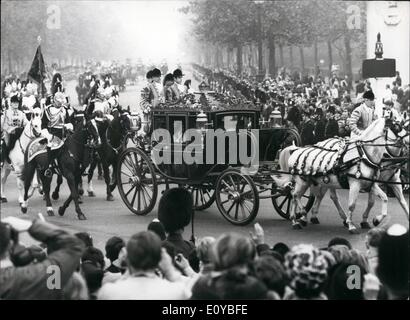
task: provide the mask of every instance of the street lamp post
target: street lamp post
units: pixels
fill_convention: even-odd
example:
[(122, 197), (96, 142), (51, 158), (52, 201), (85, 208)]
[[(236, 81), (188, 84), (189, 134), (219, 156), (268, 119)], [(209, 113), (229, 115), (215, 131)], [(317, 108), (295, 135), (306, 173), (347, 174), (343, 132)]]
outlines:
[(262, 34), (262, 4), (265, 2), (260, 0), (258, 1), (254, 1), (254, 2), (257, 6), (257, 14), (258, 34), (258, 80), (261, 81), (263, 77), (263, 55)]

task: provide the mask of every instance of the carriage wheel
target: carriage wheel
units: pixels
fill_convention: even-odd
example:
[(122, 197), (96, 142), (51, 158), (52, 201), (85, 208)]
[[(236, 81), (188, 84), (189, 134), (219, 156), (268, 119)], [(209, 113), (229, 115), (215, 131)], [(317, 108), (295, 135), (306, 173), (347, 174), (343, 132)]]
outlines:
[(141, 215), (147, 215), (154, 207), (156, 202), (158, 190), (154, 167), (147, 156), (143, 151), (136, 148), (127, 148), (120, 156), (118, 162), (117, 177), (119, 193), (123, 201), (126, 205), (134, 214)]
[(242, 226), (250, 223), (257, 215), (259, 207), (259, 195), (254, 183), (249, 177), (241, 174), (238, 170), (232, 169), (228, 169), (220, 175), (217, 181), (215, 190), (216, 196), (216, 202), (219, 210), (224, 218), (233, 224)]
[[(276, 211), (279, 215), (285, 219), (290, 220), (290, 213), (293, 205), (291, 199), (292, 201), (291, 189), (287, 187), (283, 188), (278, 188), (274, 185), (272, 185), (271, 195), (273, 195), (272, 200), (273, 205)], [(306, 212), (309, 212), (312, 207), (315, 200), (315, 196), (306, 194), (302, 196), (302, 202), (305, 208)]]
[(204, 210), (208, 208), (214, 203), (215, 199), (215, 191), (213, 185), (209, 183), (210, 184), (194, 185), (190, 185), (186, 187), (188, 191), (190, 191), (192, 195), (194, 206), (194, 210), (198, 210), (199, 211)]

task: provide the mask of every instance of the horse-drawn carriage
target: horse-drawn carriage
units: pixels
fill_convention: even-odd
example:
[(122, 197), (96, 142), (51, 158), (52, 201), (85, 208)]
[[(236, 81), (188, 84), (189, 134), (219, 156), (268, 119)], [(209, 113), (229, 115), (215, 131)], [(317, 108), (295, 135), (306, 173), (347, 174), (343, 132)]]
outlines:
[[(264, 125), (260, 120), (260, 107), (247, 102), (228, 100), (218, 94), (210, 92), (200, 92), (199, 102), (193, 104), (161, 105), (151, 110), (151, 136), (149, 141), (136, 138), (136, 131), (141, 127), (136, 125), (134, 129), (134, 146), (125, 149), (120, 156), (117, 171), (117, 180), (120, 194), (123, 201), (132, 212), (138, 215), (146, 215), (154, 208), (158, 195), (158, 185), (176, 184), (185, 187), (192, 192), (195, 210), (205, 210), (215, 202), (222, 216), (231, 223), (237, 225), (247, 225), (257, 216), (260, 199), (270, 198), (276, 211), (284, 218), (288, 218), (291, 205), (290, 185), (279, 189), (271, 178), (277, 167), (277, 160), (279, 151), (290, 144), (300, 145), (300, 135), (293, 129)], [(306, 196), (304, 203), (308, 211), (311, 207), (315, 197)]]

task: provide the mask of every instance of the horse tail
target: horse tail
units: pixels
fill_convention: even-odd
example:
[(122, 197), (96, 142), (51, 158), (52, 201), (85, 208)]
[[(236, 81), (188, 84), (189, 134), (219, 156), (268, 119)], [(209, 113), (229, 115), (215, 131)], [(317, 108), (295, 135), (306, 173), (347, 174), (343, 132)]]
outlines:
[(289, 172), (289, 174), (285, 174), (282, 176), (276, 175), (272, 175), (272, 177), (277, 186), (282, 187), (291, 182), (292, 176), (290, 173), (289, 166), (289, 159), (293, 151), (295, 151), (298, 147), (294, 145), (290, 145), (292, 146), (287, 147), (281, 151), (279, 157), (279, 161), (280, 171), (285, 172)]

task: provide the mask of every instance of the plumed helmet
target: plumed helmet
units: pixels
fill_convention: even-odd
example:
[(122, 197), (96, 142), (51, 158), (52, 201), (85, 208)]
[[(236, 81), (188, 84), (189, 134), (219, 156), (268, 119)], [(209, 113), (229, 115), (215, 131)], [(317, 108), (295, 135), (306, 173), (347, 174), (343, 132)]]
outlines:
[(182, 228), (186, 226), (190, 223), (193, 212), (193, 200), (190, 192), (183, 188), (174, 188), (166, 191), (160, 200), (158, 207), (158, 218), (164, 226), (165, 230), (169, 233), (177, 230)]

